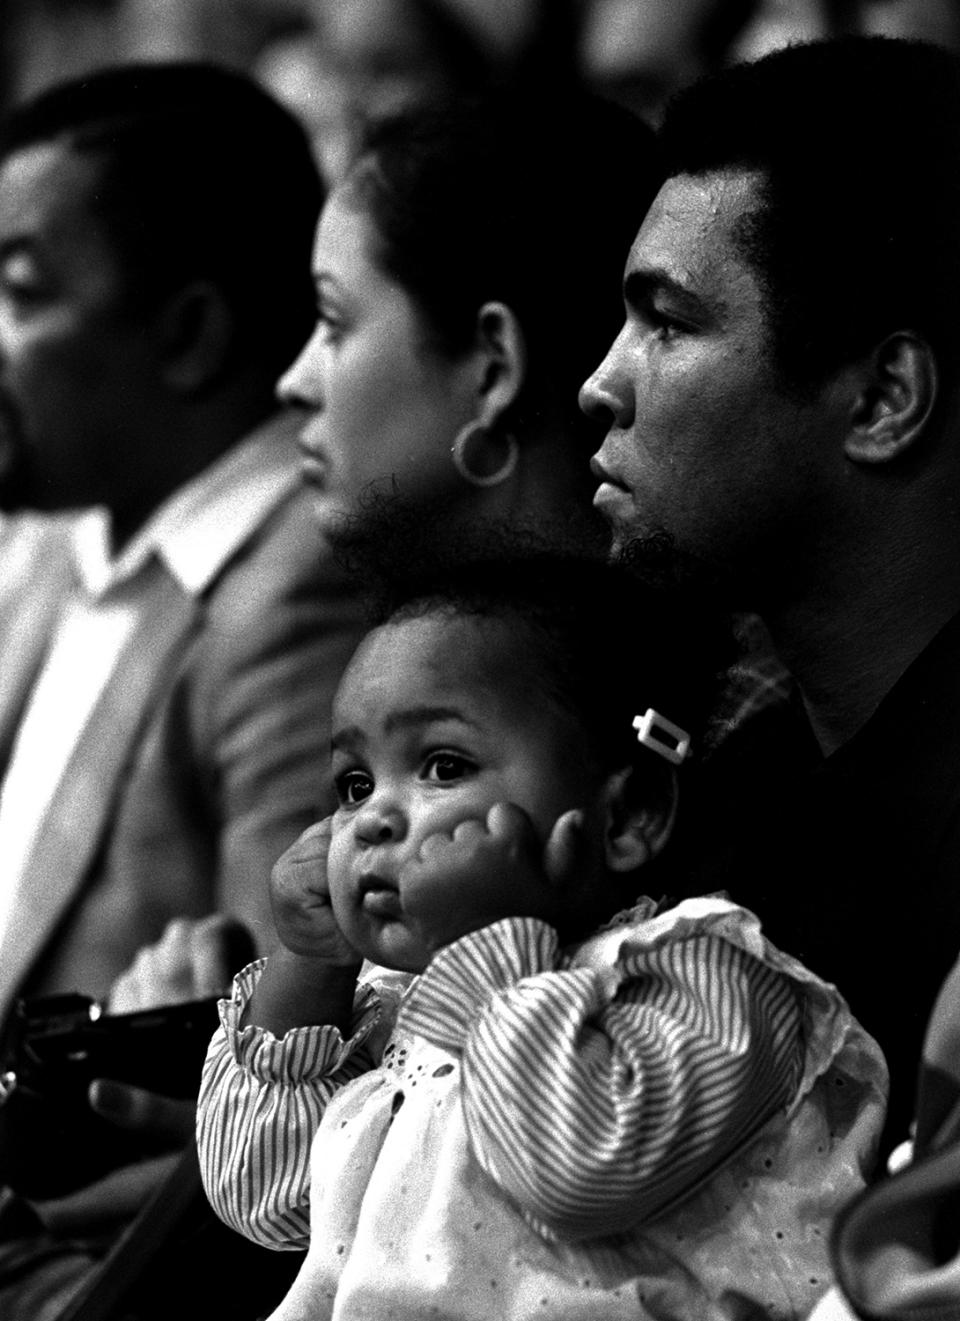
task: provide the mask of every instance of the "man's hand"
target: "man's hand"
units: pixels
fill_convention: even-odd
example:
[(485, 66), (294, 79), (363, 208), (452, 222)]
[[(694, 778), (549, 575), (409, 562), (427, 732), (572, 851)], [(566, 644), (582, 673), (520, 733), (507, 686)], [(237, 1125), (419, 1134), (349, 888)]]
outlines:
[[(171, 1099), (116, 1080), (94, 1079), (87, 1092), (92, 1110), (119, 1127), (144, 1135), (144, 1152), (152, 1154), (139, 1163), (113, 1172), (95, 1184), (38, 1208), (46, 1224), (60, 1227), (123, 1218), (138, 1207), (167, 1171), (170, 1161), (152, 1153), (182, 1147), (190, 1140), (195, 1126), (196, 1101)], [(169, 923), (159, 941), (140, 950), (129, 968), (115, 981), (107, 1000), (111, 1014), (123, 1014), (227, 994), (233, 975), (256, 956), (254, 941), (246, 927), (234, 918), (215, 914), (199, 920), (178, 919)]]
[(327, 874), (327, 862), (332, 826), (328, 818), (309, 827), (281, 857), (272, 870), (270, 891), (273, 915), (280, 942), (291, 953), (317, 960), (330, 966), (359, 967), (362, 958), (345, 939), (336, 920), (331, 903)]
[(247, 928), (236, 919), (218, 913), (199, 920), (177, 919), (170, 922), (158, 942), (139, 951), (131, 965), (114, 983), (108, 999), (109, 1013), (126, 1013), (226, 994), (234, 974), (256, 956), (254, 941)]
[(582, 814), (574, 809), (565, 813), (556, 822), (546, 843), (543, 847), (526, 812), (512, 803), (497, 803), (489, 811), (484, 820), (469, 819), (457, 824), (452, 832), (434, 834), (424, 841), (417, 857), (404, 865), (399, 877), (401, 900), (406, 915), (417, 923), (424, 942), (432, 952), (471, 932), (506, 917), (537, 917), (555, 926), (562, 921), (582, 852)]
[(89, 1104), (100, 1116), (128, 1131), (143, 1133), (154, 1151), (161, 1146), (177, 1147), (185, 1145), (193, 1135), (196, 1121), (196, 1100), (165, 1097), (131, 1085), (104, 1079), (96, 1079), (89, 1085), (88, 1094)]
[(113, 1233), (124, 1226), (159, 1188), (172, 1171), (180, 1158), (179, 1151), (149, 1158), (113, 1171), (94, 1183), (59, 1198), (30, 1203), (36, 1214), (49, 1231), (63, 1237)]

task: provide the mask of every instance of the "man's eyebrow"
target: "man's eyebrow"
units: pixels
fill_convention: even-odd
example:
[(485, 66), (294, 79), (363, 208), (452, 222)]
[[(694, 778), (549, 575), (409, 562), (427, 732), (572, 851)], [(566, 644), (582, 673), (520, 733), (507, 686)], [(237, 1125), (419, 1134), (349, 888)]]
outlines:
[(628, 272), (624, 280), (623, 289), (624, 302), (630, 307), (639, 307), (648, 301), (654, 293), (665, 293), (687, 304), (699, 306), (699, 301), (694, 294), (676, 279), (660, 268), (651, 268), (644, 270), (636, 270)]

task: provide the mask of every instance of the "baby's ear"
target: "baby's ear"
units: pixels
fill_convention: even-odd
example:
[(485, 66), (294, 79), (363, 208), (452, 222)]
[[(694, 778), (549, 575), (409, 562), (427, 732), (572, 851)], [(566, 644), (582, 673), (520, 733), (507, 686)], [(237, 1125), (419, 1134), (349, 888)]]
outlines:
[(674, 768), (665, 765), (652, 767), (650, 774), (641, 777), (633, 767), (627, 767), (609, 776), (603, 790), (605, 813), (604, 847), (606, 865), (612, 872), (625, 873), (636, 869), (657, 856), (666, 844), (672, 832), (677, 806), (677, 780)]

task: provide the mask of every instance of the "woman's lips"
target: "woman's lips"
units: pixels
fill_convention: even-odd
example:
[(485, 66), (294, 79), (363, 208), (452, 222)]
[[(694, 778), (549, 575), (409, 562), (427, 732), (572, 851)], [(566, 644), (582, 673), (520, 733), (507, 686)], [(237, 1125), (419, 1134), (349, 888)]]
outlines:
[(325, 460), (313, 453), (301, 450), (300, 469), (303, 480), (309, 485), (324, 489), (326, 484), (328, 466)]

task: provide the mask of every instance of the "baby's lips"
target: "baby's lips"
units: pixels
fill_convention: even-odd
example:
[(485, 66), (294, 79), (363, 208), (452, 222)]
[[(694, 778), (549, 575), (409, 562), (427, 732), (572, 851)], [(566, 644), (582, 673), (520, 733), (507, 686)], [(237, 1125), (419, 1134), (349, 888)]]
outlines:
[(396, 887), (381, 881), (377, 878), (365, 878), (361, 883), (361, 905), (365, 913), (383, 920), (398, 919), (402, 914), (400, 895)]

